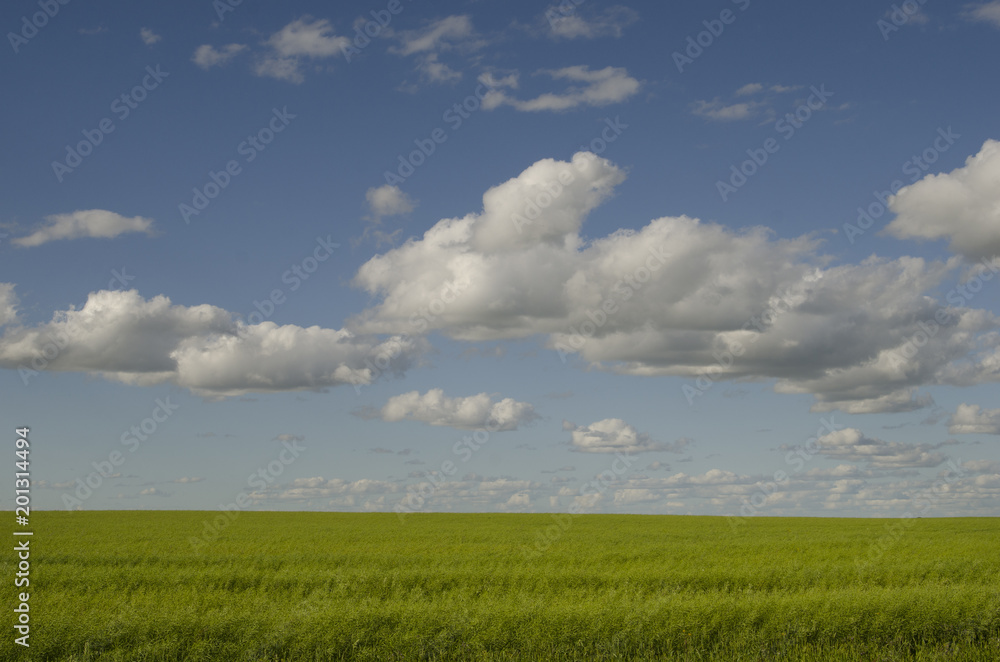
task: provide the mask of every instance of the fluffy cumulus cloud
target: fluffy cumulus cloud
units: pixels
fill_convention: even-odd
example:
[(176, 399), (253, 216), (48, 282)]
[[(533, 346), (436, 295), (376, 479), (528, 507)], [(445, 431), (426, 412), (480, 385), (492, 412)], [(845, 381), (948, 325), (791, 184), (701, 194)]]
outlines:
[(655, 441), (646, 433), (640, 432), (633, 426), (618, 418), (600, 420), (585, 426), (579, 426), (565, 421), (563, 427), (571, 433), (571, 447), (574, 451), (594, 453), (623, 453), (628, 454), (655, 451), (664, 451), (681, 452), (691, 441), (683, 438), (672, 444), (667, 444)]
[(316, 58), (322, 58), (341, 53), (351, 43), (348, 37), (334, 35), (333, 29), (328, 20), (322, 19), (311, 20), (311, 17), (304, 17), (290, 23), (271, 36), (267, 42), (280, 57), (289, 57), (306, 56)]
[(885, 229), (890, 234), (901, 239), (948, 239), (952, 251), (972, 259), (1000, 257), (1000, 140), (987, 140), (977, 154), (968, 158), (965, 165), (948, 173), (930, 174), (914, 184), (900, 190), (890, 201), (890, 209), (898, 215)]
[(587, 214), (612, 195), (625, 174), (609, 161), (581, 152), (569, 162), (547, 159), (535, 163), (518, 176), (485, 192), (482, 211), (440, 221), (420, 236), (371, 259), (359, 269), (354, 282), (376, 297), (376, 304), (347, 323), (361, 332), (405, 333), (415, 328), (439, 330), (456, 339), (482, 341), (545, 335), (561, 361), (579, 357), (595, 367), (626, 374), (686, 377), (683, 393), (693, 402), (720, 379), (771, 378), (780, 393), (813, 393), (818, 411), (837, 409), (858, 413), (913, 410), (933, 402), (918, 389), (933, 384), (969, 385), (1000, 380), (1000, 338), (997, 319), (989, 312), (940, 302), (928, 295), (961, 265), (958, 257), (944, 263), (915, 258), (870, 258), (858, 264), (832, 265), (818, 252), (819, 241), (811, 237), (777, 239), (765, 228), (731, 229), (684, 216), (656, 218), (637, 230), (620, 230), (585, 242), (580, 233)]
[(237, 321), (232, 313), (211, 305), (175, 306), (163, 295), (146, 300), (133, 290), (93, 292), (81, 308), (57, 312), (51, 322), (32, 327), (8, 325), (0, 339), (0, 367), (18, 370), (80, 371), (128, 383), (144, 385), (169, 381), (204, 396), (219, 397), (248, 393), (322, 388), (345, 384), (369, 384), (385, 370), (397, 372), (405, 369), (425, 347), (423, 341), (396, 337), (381, 341), (359, 338), (349, 331), (290, 325), (279, 326), (271, 322), (247, 324)]
[(446, 426), (465, 430), (482, 428), (494, 431), (516, 430), (520, 424), (531, 421), (537, 417), (531, 404), (505, 398), (496, 402), (486, 393), (465, 397), (447, 397), (441, 389), (432, 389), (424, 394), (414, 391), (392, 397), (379, 412), (379, 416), (385, 421), (417, 420), (434, 426)]
[(826, 457), (840, 461), (857, 462), (864, 462), (874, 467), (885, 468), (936, 467), (945, 462), (945, 456), (938, 452), (932, 452), (946, 444), (910, 444), (899, 442), (891, 442), (866, 436), (859, 430), (852, 428), (834, 431), (820, 437), (816, 441), (814, 450)]
[(484, 96), (482, 106), (487, 111), (504, 105), (508, 105), (520, 111), (536, 112), (541, 111), (565, 111), (580, 107), (599, 107), (624, 101), (636, 94), (640, 88), (640, 82), (629, 75), (626, 69), (609, 66), (598, 70), (591, 70), (586, 66), (577, 65), (554, 70), (541, 70), (539, 74), (546, 75), (557, 81), (565, 81), (569, 86), (562, 91), (555, 93), (545, 93), (532, 99), (524, 100), (512, 96), (501, 87), (492, 89)]
[(956, 411), (949, 420), (949, 434), (983, 434), (1000, 435), (1000, 409), (981, 409), (979, 405), (959, 404)]
[(366, 193), (366, 200), (373, 217), (377, 219), (384, 217), (409, 213), (415, 208), (415, 202), (397, 186), (387, 184), (382, 186), (369, 188)]
[(545, 19), (548, 25), (549, 36), (555, 39), (573, 39), (580, 38), (589, 39), (601, 37), (621, 37), (626, 27), (636, 22), (639, 17), (635, 11), (627, 7), (616, 5), (607, 8), (601, 13), (585, 16), (581, 13), (587, 9), (564, 4), (548, 8), (545, 13)]
[(294, 83), (300, 83), (305, 79), (301, 69), (302, 58), (318, 60), (344, 54), (347, 48), (352, 45), (349, 37), (336, 35), (328, 19), (314, 19), (308, 15), (288, 23), (280, 30), (272, 34), (266, 43), (267, 51), (258, 58), (254, 70), (257, 75), (279, 79)]
[(192, 57), (192, 61), (201, 68), (206, 70), (212, 67), (225, 65), (236, 56), (247, 48), (244, 44), (232, 43), (217, 49), (210, 45), (201, 45), (195, 51)]
[(52, 241), (85, 238), (114, 238), (123, 234), (134, 233), (154, 234), (152, 219), (137, 216), (129, 218), (107, 210), (93, 209), (89, 210), (80, 210), (70, 213), (46, 216), (46, 223), (29, 235), (13, 239), (13, 244), (24, 247), (35, 247)]

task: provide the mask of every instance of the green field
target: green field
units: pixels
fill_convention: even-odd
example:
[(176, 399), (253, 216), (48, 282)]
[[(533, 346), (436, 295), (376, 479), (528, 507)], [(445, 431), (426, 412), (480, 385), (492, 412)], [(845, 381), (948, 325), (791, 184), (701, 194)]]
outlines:
[[(564, 517), (561, 525), (546, 515), (412, 514), (402, 524), (395, 514), (244, 513), (195, 554), (191, 542), (217, 512), (106, 512), (33, 512), (30, 649), (3, 642), (4, 659), (47, 660), (605, 660), (1000, 660), (1000, 520), (987, 518), (898, 520), (757, 518), (736, 521), (707, 517), (591, 515)], [(14, 577), (14, 553), (4, 554), (5, 576)], [(14, 603), (15, 590), (9, 587), (7, 605)], [(8, 634), (15, 620), (7, 607)], [(545, 532), (552, 541), (535, 546)]]

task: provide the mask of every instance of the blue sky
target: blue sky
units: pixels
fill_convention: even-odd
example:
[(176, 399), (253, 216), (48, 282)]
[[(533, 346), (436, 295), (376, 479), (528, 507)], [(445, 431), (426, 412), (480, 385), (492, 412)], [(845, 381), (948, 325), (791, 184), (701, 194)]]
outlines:
[(317, 3), (201, 2), (142, 7), (40, 0), (7, 3), (0, 14), (4, 33), (4, 204), (0, 212), (0, 373), (5, 424), (31, 427), (33, 504), (40, 509), (216, 509), (231, 503), (252, 510), (587, 512), (872, 516), (996, 515), (1000, 485), (1000, 318), (1000, 146), (997, 124), (1000, 96), (987, 74), (1000, 53), (1000, 2), (959, 3), (565, 2)]

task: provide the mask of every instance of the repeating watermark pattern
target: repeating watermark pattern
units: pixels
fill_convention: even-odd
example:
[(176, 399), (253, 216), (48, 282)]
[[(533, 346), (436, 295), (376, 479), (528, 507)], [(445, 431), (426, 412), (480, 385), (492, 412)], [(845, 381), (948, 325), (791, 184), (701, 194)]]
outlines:
[(69, 4), (70, 0), (38, 0), (37, 5), (42, 10), (32, 14), (30, 18), (26, 15), (21, 17), (21, 26), (17, 32), (10, 31), (7, 35), (8, 40), (15, 54), (19, 53), (20, 49), (38, 34), (60, 11), (61, 7)]
[[(889, 190), (873, 191), (875, 201), (864, 207), (858, 206), (858, 216), (855, 223), (845, 223), (843, 227), (844, 233), (850, 243), (854, 244), (857, 237), (865, 234), (889, 209), (890, 198), (898, 193), (906, 185), (901, 179), (896, 179), (889, 185)], [(933, 164), (937, 162), (942, 154), (948, 151), (961, 136), (953, 132), (950, 126), (946, 129), (937, 128), (937, 136), (929, 147), (914, 155), (902, 164), (901, 169), (904, 175), (908, 175), (910, 184), (915, 183), (924, 176)]]
[[(917, 322), (918, 329), (900, 347), (887, 354), (888, 364), (896, 369), (912, 360), (943, 327), (953, 322), (956, 316), (943, 305), (939, 305), (930, 319)], [(681, 390), (689, 406), (693, 405), (696, 398), (703, 396), (714, 384), (718, 376), (729, 370), (746, 350), (746, 346), (738, 340), (731, 340), (726, 349), (712, 352), (717, 364), (705, 369), (693, 383), (683, 384)], [(1000, 273), (996, 260), (985, 258), (981, 261), (981, 268), (963, 283), (950, 290), (945, 296), (945, 301), (958, 309), (964, 307), (983, 289), (985, 282), (991, 281), (995, 274)], [(752, 317), (740, 328), (745, 331), (756, 329), (759, 333), (751, 337), (750, 344), (755, 343), (763, 332), (775, 322), (780, 314), (789, 312), (792, 308), (789, 299), (790, 295), (786, 294), (761, 315)]]
[[(192, 188), (191, 204), (182, 203), (178, 205), (178, 210), (185, 224), (190, 224), (191, 216), (197, 216), (209, 206), (212, 201), (220, 195), (243, 170), (243, 166), (238, 159), (230, 159), (219, 172), (209, 170), (208, 181), (202, 186)], [(252, 163), (267, 147), (297, 116), (288, 112), (287, 105), (280, 110), (273, 107), (272, 115), (266, 125), (237, 145), (236, 152), (243, 157), (244, 163)]]
[[(771, 156), (780, 150), (781, 145), (776, 138), (772, 137), (765, 140), (762, 147), (747, 149), (746, 153), (750, 158), (737, 165), (733, 164), (730, 169), (731, 173), (728, 181), (717, 180), (716, 189), (725, 203), (729, 197), (743, 187), (769, 160)], [(775, 122), (774, 129), (786, 141), (790, 140), (816, 112), (822, 109), (834, 94), (826, 89), (825, 84), (821, 84), (819, 88), (811, 85), (811, 94), (806, 101), (797, 107), (794, 112), (788, 113)]]
[[(316, 236), (316, 245), (312, 252), (283, 272), (281, 282), (288, 285), (290, 292), (296, 292), (309, 277), (316, 273), (320, 265), (331, 257), (340, 244), (332, 241), (331, 234), (326, 237)], [(287, 302), (287, 295), (283, 288), (276, 288), (271, 290), (269, 296), (260, 301), (255, 300), (251, 303), (255, 309), (245, 316), (240, 316), (247, 324), (254, 325), (259, 324), (273, 316), (277, 308)]]
[[(379, 353), (373, 357), (366, 358), (364, 362), (370, 373), (369, 384), (373, 383), (391, 368), (391, 361), (400, 356), (415, 336), (424, 334), (430, 327), (431, 323), (446, 311), (448, 306), (456, 301), (471, 284), (471, 279), (465, 278), (445, 285), (434, 299), (411, 315), (408, 321), (411, 332), (396, 336), (381, 344)], [(353, 387), (356, 395), (360, 395), (363, 384), (355, 383)]]
[(242, 4), (243, 0), (213, 0), (212, 6), (216, 13), (219, 23), (224, 22), (227, 14), (234, 11), (239, 6)]
[[(62, 494), (62, 501), (67, 511), (81, 509), (84, 502), (91, 498), (103, 485), (105, 481), (119, 476), (120, 472), (116, 470), (125, 464), (129, 456), (116, 449), (109, 453), (105, 460), (90, 462), (95, 471), (75, 480), (76, 488), (72, 494)], [(157, 398), (150, 415), (123, 432), (120, 437), (120, 444), (128, 449), (130, 454), (139, 449), (144, 442), (148, 441), (173, 414), (179, 408), (178, 404), (172, 403), (169, 396), (162, 399)]]
[(966, 476), (967, 472), (961, 465), (961, 460), (956, 461), (948, 458), (946, 472), (929, 486), (916, 493), (911, 500), (911, 508), (907, 509), (893, 525), (885, 524), (883, 534), (871, 543), (866, 554), (855, 559), (855, 564), (858, 571), (863, 571), (880, 560), (903, 535), (907, 531), (915, 524), (916, 519), (932, 512), (952, 484)]
[[(887, 361), (891, 367), (898, 370), (914, 359), (930, 341), (940, 332), (941, 328), (956, 321), (956, 316), (944, 305), (938, 305), (932, 319), (917, 322), (919, 330), (915, 332), (897, 349), (888, 354)], [(1000, 267), (995, 259), (985, 258), (981, 262), (982, 268), (964, 282), (949, 291), (944, 298), (946, 302), (957, 308), (964, 308), (983, 288), (985, 282), (991, 281), (996, 274), (1000, 273)]]
[[(386, 170), (383, 175), (387, 185), (396, 186), (402, 184), (422, 166), (449, 137), (449, 131), (441, 127), (437, 127), (429, 133), (428, 137), (417, 138), (412, 141), (417, 148), (405, 155), (401, 153), (397, 155), (397, 165), (394, 171)], [(481, 80), (473, 93), (448, 107), (442, 114), (442, 119), (448, 126), (451, 132), (458, 131), (473, 114), (481, 109), (486, 96), (497, 88)]]
[(389, 0), (383, 10), (370, 10), (371, 20), (357, 20), (354, 29), (355, 35), (349, 45), (342, 45), (341, 50), (348, 64), (357, 56), (376, 38), (389, 27), (393, 17), (401, 13), (404, 9), (401, 0)]
[[(738, 340), (729, 340), (726, 348), (713, 351), (713, 357), (717, 363), (704, 369), (692, 383), (682, 385), (681, 390), (689, 406), (693, 405), (695, 398), (703, 396), (714, 384), (718, 376), (729, 370), (735, 363), (736, 359), (744, 354), (746, 350), (746, 346)], [(743, 331), (755, 330), (759, 333), (753, 335), (749, 342), (754, 345), (759, 339), (761, 334), (773, 325), (780, 315), (788, 312), (792, 309), (791, 294), (787, 292), (781, 296), (763, 312), (759, 315), (752, 316), (739, 328)]]
[(893, 4), (886, 15), (888, 19), (880, 19), (876, 21), (876, 26), (882, 35), (884, 41), (888, 41), (889, 37), (894, 33), (897, 32), (912, 19), (920, 13), (921, 6), (925, 4), (928, 0), (906, 0), (900, 4)]
[(653, 247), (648, 250), (649, 255), (644, 263), (618, 280), (612, 288), (612, 293), (605, 297), (598, 308), (586, 310), (587, 319), (568, 328), (565, 339), (555, 343), (554, 347), (558, 352), (561, 362), (565, 364), (570, 354), (578, 353), (595, 334), (618, 312), (622, 309), (622, 303), (629, 301), (653, 276), (661, 268), (666, 265), (670, 254), (665, 250), (665, 246)]
[[(66, 155), (62, 161), (55, 160), (50, 163), (58, 183), (62, 183), (66, 175), (73, 173), (96, 148), (103, 143), (105, 136), (111, 133), (117, 128), (114, 121), (109, 117), (105, 117), (97, 122), (96, 128), (81, 130), (84, 139), (73, 145), (69, 144), (65, 145)], [(161, 70), (159, 64), (154, 67), (150, 66), (145, 67), (146, 74), (139, 83), (117, 97), (110, 103), (109, 110), (121, 121), (126, 120), (148, 96), (148, 94), (157, 88), (170, 74)]]
[(556, 7), (547, 9), (545, 13), (545, 17), (552, 29), (558, 28), (560, 21), (575, 15), (577, 7), (582, 4), (585, 0), (562, 0)]
[[(428, 482), (408, 487), (407, 493), (394, 508), (400, 523), (405, 523), (405, 515), (420, 511), (431, 497), (457, 473), (459, 467), (453, 460), (449, 459), (441, 462), (439, 471), (431, 471), (427, 473)], [(451, 450), (453, 456), (460, 458), (459, 462), (464, 464), (471, 460), (474, 455), (490, 441), (491, 435), (500, 430), (500, 424), (496, 423), (492, 424), (488, 423), (484, 426), (476, 429), (472, 434), (464, 436), (461, 440), (454, 443)]]
[(284, 473), (285, 469), (293, 464), (307, 447), (301, 445), (299, 439), (282, 442), (283, 448), (276, 458), (247, 477), (247, 486), (236, 495), (233, 501), (227, 504), (219, 504), (220, 513), (211, 520), (202, 520), (203, 528), (200, 537), (191, 536), (188, 540), (194, 554), (200, 554), (204, 547), (218, 539), (222, 532), (237, 520), (241, 512), (250, 508), (258, 497)]
[[(565, 191), (565, 187), (577, 179), (570, 169), (563, 169), (555, 179), (542, 186), (542, 190), (533, 197), (528, 199), (522, 211), (511, 214), (511, 221), (519, 234), (523, 234), (524, 226), (532, 224), (540, 217), (542, 212), (560, 198)], [(586, 155), (587, 161), (574, 162), (573, 167), (580, 172), (586, 164), (601, 155), (611, 143), (615, 142), (629, 125), (621, 122), (620, 116), (616, 116), (614, 120), (607, 118), (602, 119), (606, 125), (599, 136), (594, 138), (587, 146), (580, 146), (579, 152)]]
[[(27, 386), (29, 382), (47, 368), (50, 363), (59, 357), (70, 344), (70, 340), (67, 334), (63, 332), (58, 332), (48, 336), (46, 342), (32, 359), (29, 366), (21, 363), (18, 367), (18, 373), (23, 385)], [(108, 281), (107, 290), (115, 291), (131, 289), (131, 281), (135, 280), (135, 276), (128, 273), (124, 265), (121, 270), (114, 269), (110, 271), (112, 278)]]
[[(725, 9), (720, 12), (718, 19), (703, 19), (702, 24), (706, 29), (694, 35), (689, 35), (686, 40), (686, 47), (681, 51), (672, 52), (672, 58), (679, 72), (683, 74), (685, 66), (692, 64), (697, 59), (721, 37), (728, 25), (732, 25), (736, 21), (738, 14), (730, 9)], [(733, 4), (737, 5), (741, 12), (749, 8), (752, 0), (731, 0)]]
[(526, 560), (535, 559), (545, 552), (569, 530), (574, 519), (582, 514), (587, 502), (594, 502), (598, 499), (628, 471), (635, 460), (628, 454), (618, 452), (609, 469), (605, 469), (592, 480), (584, 484), (580, 489), (567, 513), (552, 513), (550, 516), (554, 523), (535, 530), (533, 548), (522, 549), (522, 553)]
[(32, 378), (36, 377), (70, 345), (68, 334), (60, 332), (47, 335), (46, 342), (31, 361), (30, 367), (22, 364), (18, 366), (18, 373), (23, 385), (27, 386)]
[(784, 457), (784, 461), (789, 470), (780, 469), (775, 471), (771, 480), (757, 484), (757, 490), (748, 497), (742, 497), (739, 515), (726, 514), (726, 516), (732, 530), (746, 524), (745, 519), (758, 515), (767, 503), (770, 497), (789, 484), (791, 477), (800, 473), (809, 461), (819, 453), (818, 440), (824, 435), (844, 429), (846, 427), (835, 422), (835, 415), (831, 415), (829, 421), (824, 418), (820, 419), (821, 426), (816, 430), (815, 435), (807, 439), (801, 446), (791, 448)]

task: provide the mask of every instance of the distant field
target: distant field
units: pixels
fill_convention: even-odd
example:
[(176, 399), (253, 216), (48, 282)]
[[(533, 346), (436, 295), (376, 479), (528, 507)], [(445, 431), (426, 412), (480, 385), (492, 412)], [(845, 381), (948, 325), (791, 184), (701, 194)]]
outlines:
[[(897, 520), (754, 518), (736, 525), (724, 518), (602, 515), (565, 517), (561, 526), (548, 515), (412, 514), (401, 524), (396, 514), (244, 513), (195, 555), (190, 541), (217, 512), (32, 512), (31, 648), (12, 645), (13, 619), (8, 606), (4, 660), (221, 660), (915, 660), (1000, 660), (1000, 519), (920, 519), (905, 527)], [(13, 577), (12, 552), (3, 554), (5, 577)], [(547, 531), (552, 541), (536, 546), (539, 534)]]

